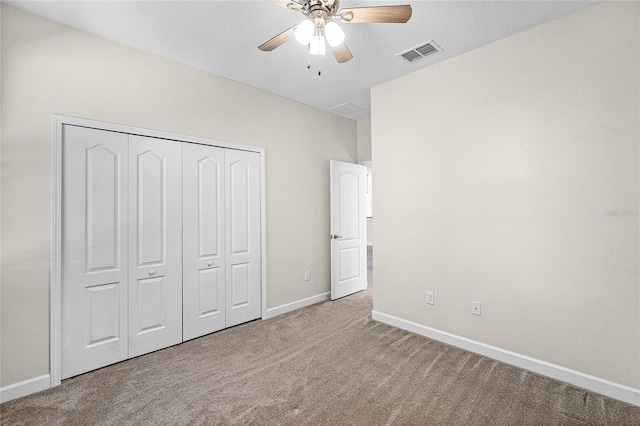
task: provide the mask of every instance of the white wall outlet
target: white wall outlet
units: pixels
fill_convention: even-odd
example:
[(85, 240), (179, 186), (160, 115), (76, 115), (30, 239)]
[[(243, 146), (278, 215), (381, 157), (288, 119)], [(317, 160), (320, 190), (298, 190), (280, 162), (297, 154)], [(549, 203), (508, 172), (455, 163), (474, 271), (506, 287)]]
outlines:
[(310, 273), (309, 271), (305, 271), (304, 275), (304, 279), (305, 281), (309, 281), (310, 279)]
[(434, 293), (430, 291), (426, 291), (425, 298), (425, 303), (433, 305), (434, 303)]
[(471, 312), (472, 314), (480, 316), (481, 314), (481, 302), (473, 301), (472, 302), (472, 310)]

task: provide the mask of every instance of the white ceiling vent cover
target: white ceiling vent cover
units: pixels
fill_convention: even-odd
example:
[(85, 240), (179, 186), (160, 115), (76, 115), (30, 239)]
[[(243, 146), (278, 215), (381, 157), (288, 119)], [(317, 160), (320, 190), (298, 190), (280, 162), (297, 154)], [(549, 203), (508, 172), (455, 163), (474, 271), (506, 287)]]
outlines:
[(440, 52), (442, 52), (442, 48), (441, 48), (434, 42), (430, 40), (427, 42), (413, 48), (398, 55), (400, 56), (408, 62), (412, 63), (421, 59), (431, 56)]
[(364, 109), (354, 104), (347, 102), (331, 108), (331, 110), (340, 114), (347, 115), (362, 111)]

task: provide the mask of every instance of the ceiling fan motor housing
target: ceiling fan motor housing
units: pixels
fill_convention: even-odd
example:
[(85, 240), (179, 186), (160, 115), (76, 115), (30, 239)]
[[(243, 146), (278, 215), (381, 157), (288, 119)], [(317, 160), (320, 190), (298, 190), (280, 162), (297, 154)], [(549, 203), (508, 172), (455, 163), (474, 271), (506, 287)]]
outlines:
[(340, 4), (340, 0), (309, 0), (304, 2), (303, 8), (307, 13), (305, 14), (313, 18), (318, 23), (320, 21), (327, 22), (337, 15)]

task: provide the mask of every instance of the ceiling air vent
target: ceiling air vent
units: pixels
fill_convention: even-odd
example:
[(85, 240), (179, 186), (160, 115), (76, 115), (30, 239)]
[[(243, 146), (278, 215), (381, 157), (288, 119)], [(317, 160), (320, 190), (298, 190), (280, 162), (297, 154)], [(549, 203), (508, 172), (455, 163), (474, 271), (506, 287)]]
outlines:
[(434, 41), (429, 41), (424, 43), (398, 55), (402, 57), (407, 61), (411, 63), (416, 61), (433, 55), (442, 51), (442, 50)]
[(331, 108), (331, 110), (340, 114), (347, 115), (362, 111), (364, 109), (354, 104), (348, 102)]

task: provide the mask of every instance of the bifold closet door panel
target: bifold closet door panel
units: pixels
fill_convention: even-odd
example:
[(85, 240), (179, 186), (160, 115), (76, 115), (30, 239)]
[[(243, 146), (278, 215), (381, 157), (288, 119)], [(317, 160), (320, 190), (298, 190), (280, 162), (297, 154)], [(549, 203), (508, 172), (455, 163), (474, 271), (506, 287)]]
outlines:
[(226, 281), (224, 239), (224, 149), (201, 145), (184, 143), (183, 148), (183, 339), (188, 340), (225, 328), (225, 285)]
[(126, 359), (128, 354), (127, 301), (127, 243), (128, 163), (127, 143), (128, 136), (124, 134), (87, 128), (65, 125), (63, 129), (62, 160), (62, 379), (66, 378)]
[(227, 283), (226, 302), (226, 327), (261, 318), (261, 224), (260, 157), (258, 153), (230, 149), (225, 151), (225, 211)]
[(131, 135), (129, 139), (129, 357), (133, 357), (182, 342), (182, 201), (181, 144), (174, 141)]

